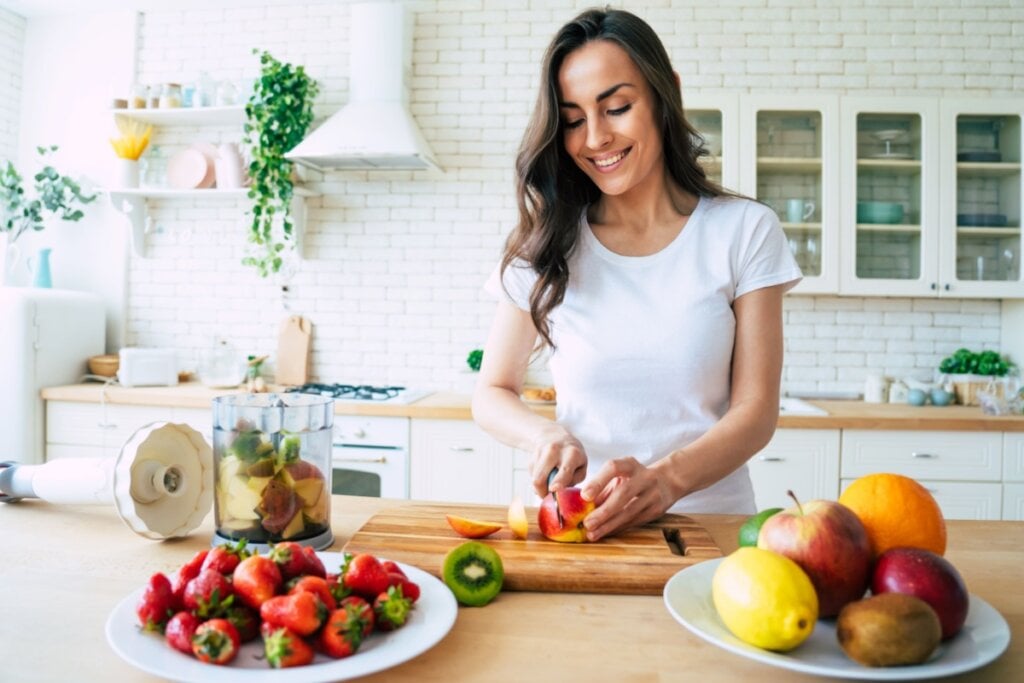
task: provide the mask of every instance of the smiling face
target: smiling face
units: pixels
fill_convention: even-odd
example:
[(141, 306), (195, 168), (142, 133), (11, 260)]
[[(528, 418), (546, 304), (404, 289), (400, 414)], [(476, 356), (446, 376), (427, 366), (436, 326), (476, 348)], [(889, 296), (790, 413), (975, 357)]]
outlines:
[(660, 183), (664, 174), (663, 150), (660, 132), (655, 122), (655, 100), (651, 89), (640, 70), (625, 51), (615, 43), (605, 40), (592, 40), (565, 57), (558, 74), (559, 101), (565, 149), (580, 169), (607, 195), (621, 195), (649, 183)]

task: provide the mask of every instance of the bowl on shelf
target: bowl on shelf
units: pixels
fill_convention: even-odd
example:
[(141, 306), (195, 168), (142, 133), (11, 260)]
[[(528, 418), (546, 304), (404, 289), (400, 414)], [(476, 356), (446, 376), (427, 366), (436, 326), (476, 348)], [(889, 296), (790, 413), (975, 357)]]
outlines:
[(88, 357), (87, 362), (89, 372), (94, 375), (104, 377), (114, 377), (119, 367), (119, 355), (115, 354), (107, 354), (98, 356)]
[(1007, 216), (1002, 214), (970, 213), (957, 213), (957, 225), (967, 227), (1006, 227), (1008, 223)]
[(892, 202), (885, 202), (865, 201), (857, 203), (857, 219), (858, 223), (880, 224), (896, 224), (901, 222), (904, 217), (904, 209), (902, 203)]

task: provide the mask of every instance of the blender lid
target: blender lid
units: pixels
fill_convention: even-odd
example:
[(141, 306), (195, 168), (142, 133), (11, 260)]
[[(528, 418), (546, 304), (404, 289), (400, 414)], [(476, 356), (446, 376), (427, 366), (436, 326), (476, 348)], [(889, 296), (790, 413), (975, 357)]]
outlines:
[(119, 515), (132, 530), (145, 537), (156, 540), (185, 536), (201, 524), (212, 507), (214, 482), (212, 450), (201, 434), (187, 425), (164, 422), (157, 422), (140, 428), (126, 441), (119, 454), (114, 469), (114, 500)]

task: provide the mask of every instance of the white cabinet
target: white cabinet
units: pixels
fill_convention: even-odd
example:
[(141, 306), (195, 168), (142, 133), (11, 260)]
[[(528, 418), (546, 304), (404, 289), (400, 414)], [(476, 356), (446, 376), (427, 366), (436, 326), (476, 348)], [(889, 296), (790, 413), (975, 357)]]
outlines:
[(843, 489), (856, 478), (873, 472), (890, 472), (912, 477), (928, 489), (937, 500), (946, 518), (953, 519), (1000, 519), (1002, 515), (1003, 437), (1001, 433), (947, 431), (900, 431), (844, 430), (842, 440), (842, 465)]
[(410, 494), (413, 499), (430, 501), (508, 505), (513, 489), (514, 451), (481, 430), (474, 422), (466, 420), (412, 419), (411, 424), (411, 449)]
[(840, 430), (778, 429), (769, 444), (747, 463), (754, 490), (757, 510), (773, 507), (789, 508), (795, 504), (786, 492), (791, 489), (802, 502), (814, 499), (836, 499), (838, 495), (840, 451)]
[(838, 98), (831, 96), (779, 96), (750, 95), (740, 97), (740, 191), (771, 206), (780, 217), (790, 247), (805, 277), (793, 291), (797, 293), (836, 293), (839, 280), (839, 207)]
[(168, 422), (185, 423), (199, 431), (208, 442), (212, 443), (212, 410), (153, 406), (119, 405), (57, 401), (46, 401), (46, 460), (68, 457), (106, 457), (118, 455), (122, 446), (137, 429), (154, 422)]
[(687, 119), (703, 138), (708, 155), (700, 160), (709, 178), (727, 189), (736, 191), (739, 187), (739, 120), (738, 97), (730, 94), (719, 94), (715, 95), (699, 94), (691, 95), (684, 93), (684, 103)]
[(1003, 454), (1003, 492), (1002, 519), (1024, 521), (1024, 433), (1005, 433), (1004, 437)]

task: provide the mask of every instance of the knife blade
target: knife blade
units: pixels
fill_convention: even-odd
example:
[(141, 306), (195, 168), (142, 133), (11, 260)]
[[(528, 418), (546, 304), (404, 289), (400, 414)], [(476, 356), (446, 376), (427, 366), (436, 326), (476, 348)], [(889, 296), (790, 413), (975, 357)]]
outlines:
[(550, 489), (551, 484), (559, 469), (555, 466), (550, 472), (548, 476), (547, 483), (549, 490), (549, 494), (552, 495), (555, 504), (556, 516), (560, 527), (564, 527), (564, 522), (562, 514), (560, 510), (558, 498)]

